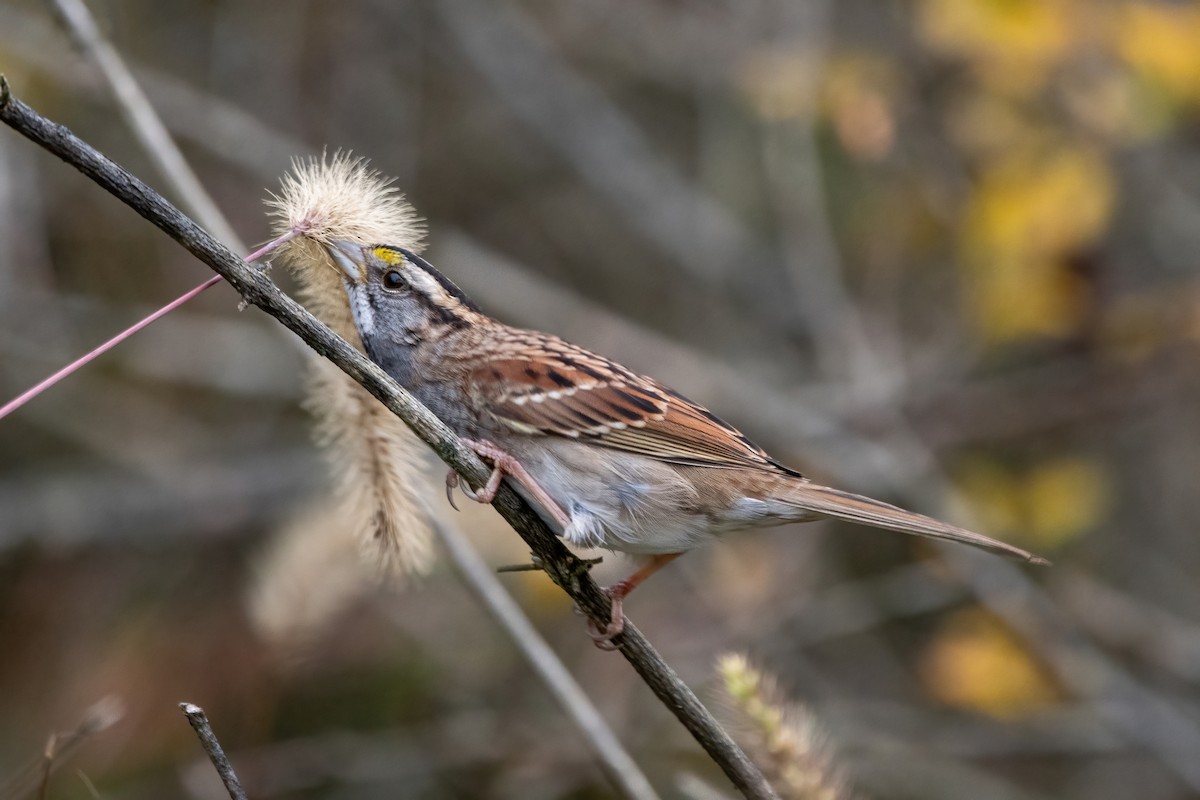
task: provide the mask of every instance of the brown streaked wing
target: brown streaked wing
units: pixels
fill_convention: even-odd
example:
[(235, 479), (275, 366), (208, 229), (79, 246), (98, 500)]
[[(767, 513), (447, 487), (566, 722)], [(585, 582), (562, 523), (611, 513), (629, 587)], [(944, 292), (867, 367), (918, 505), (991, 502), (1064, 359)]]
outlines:
[(679, 394), (643, 378), (669, 397), (668, 411), (663, 419), (650, 422), (643, 428), (613, 431), (601, 437), (600, 444), (642, 453), (673, 463), (722, 468), (776, 468), (774, 462), (739, 431), (704, 408)]
[(606, 359), (552, 337), (524, 342), (528, 346), (489, 362), (471, 376), (476, 386), (486, 385), (489, 410), (498, 422), (523, 432), (537, 431), (545, 434), (587, 439), (595, 444), (636, 453), (674, 463), (725, 468), (774, 468), (774, 462), (737, 430), (687, 398)]

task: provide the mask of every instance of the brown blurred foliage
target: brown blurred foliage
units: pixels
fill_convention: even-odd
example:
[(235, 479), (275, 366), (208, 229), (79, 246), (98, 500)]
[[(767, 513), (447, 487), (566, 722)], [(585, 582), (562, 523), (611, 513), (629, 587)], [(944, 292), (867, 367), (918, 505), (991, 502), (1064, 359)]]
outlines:
[[(692, 685), (713, 690), (716, 654), (746, 650), (839, 741), (839, 766), (865, 797), (1174, 799), (1200, 794), (1200, 412), (1200, 126), (1200, 3), (1128, 0), (750, 0), (740, 3), (487, 0), (236, 3), (111, 0), (91, 3), (209, 188), (247, 241), (268, 237), (262, 200), (294, 156), (348, 148), (391, 176), (430, 224), (428, 257), (495, 315), (600, 349), (706, 403), (782, 459), (840, 485), (959, 520), (1048, 555), (1056, 566), (1038, 571), (832, 523), (747, 534), (681, 560), (630, 600), (629, 613)], [(101, 696), (118, 695), (127, 712), (54, 776), (50, 798), (90, 797), (77, 768), (108, 798), (221, 797), (176, 702), (203, 704), (254, 798), (609, 797), (613, 791), (542, 687), (444, 564), (418, 584), (390, 592), (355, 578), (304, 512), (326, 489), (300, 400), (303, 356), (280, 329), (220, 287), (145, 332), (0, 425), (0, 777), (35, 763), (50, 732), (69, 729)], [(72, 171), (7, 131), (0, 132), (0, 387), (8, 397), (207, 276), (186, 253)], [(665, 796), (685, 796), (682, 772), (722, 787), (720, 776), (620, 660), (594, 651), (563, 597), (540, 574), (504, 578)], [(10, 0), (0, 7), (0, 67), (23, 97), (155, 184), (157, 179), (98, 78), (41, 2)], [(467, 509), (460, 523), (495, 564), (525, 559), (519, 542), (482, 509)], [(609, 555), (601, 579), (628, 568)]]

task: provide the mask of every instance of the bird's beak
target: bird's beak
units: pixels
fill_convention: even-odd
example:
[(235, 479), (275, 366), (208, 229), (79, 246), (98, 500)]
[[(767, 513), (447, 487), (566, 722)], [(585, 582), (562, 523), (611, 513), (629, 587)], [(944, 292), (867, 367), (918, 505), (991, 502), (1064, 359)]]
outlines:
[(335, 266), (341, 269), (344, 278), (352, 284), (362, 284), (366, 282), (366, 271), (363, 256), (363, 250), (360, 245), (347, 241), (334, 241), (325, 245)]

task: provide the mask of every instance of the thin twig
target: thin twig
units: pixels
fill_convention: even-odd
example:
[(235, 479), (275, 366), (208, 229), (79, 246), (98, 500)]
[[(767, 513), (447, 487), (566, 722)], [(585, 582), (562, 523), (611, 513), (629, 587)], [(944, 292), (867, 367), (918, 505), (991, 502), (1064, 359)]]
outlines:
[(206, 753), (216, 769), (229, 795), (232, 800), (249, 800), (230, 762), (211, 727), (203, 709), (191, 703), (183, 702), (179, 706), (195, 731)]
[(44, 749), (41, 768), (41, 775), (37, 795), (40, 800), (45, 800), (48, 791), (49, 783), (56, 754), (58, 749), (59, 735), (53, 732), (48, 739)]
[(658, 797), (647, 778), (630, 755), (626, 752), (594, 705), (483, 560), (474, 550), (461, 532), (451, 526), (435, 523), (434, 528), (450, 557), (470, 588), (497, 622), (508, 634), (563, 708), (583, 734), (608, 775), (626, 797), (648, 800)]
[(74, 39), (98, 68), (112, 89), (118, 107), (147, 153), (155, 163), (182, 202), (214, 236), (235, 250), (244, 252), (245, 246), (190, 167), (121, 56), (101, 32), (95, 18), (82, 0), (52, 0), (53, 5)]
[(77, 770), (76, 773), (80, 780), (88, 791), (90, 796), (95, 800), (101, 800), (101, 796), (91, 779), (81, 770)]
[[(73, 166), (158, 227), (224, 277), (251, 304), (256, 305), (288, 327), (316, 351), (330, 359), (397, 415), (449, 465), (475, 487), (482, 487), (491, 473), (475, 454), (461, 444), (453, 432), (382, 371), (276, 287), (264, 273), (247, 267), (239, 258), (146, 185), (62, 127), (42, 117), (10, 93), (7, 82), (0, 78), (0, 120)], [(777, 798), (761, 773), (633, 624), (615, 640), (624, 656), (663, 703), (671, 710), (738, 788), (749, 798)], [(505, 482), (493, 504), (543, 562), (547, 573), (592, 619), (602, 624), (609, 620), (611, 611), (608, 599), (539, 516)]]
[(174, 310), (205, 290), (219, 282), (223, 279), (218, 275), (210, 278), (133, 325), (54, 373), (4, 405), (0, 409), (0, 420), (87, 364), (168, 313)]
[(110, 727), (121, 719), (124, 714), (124, 706), (116, 696), (107, 696), (89, 708), (76, 728), (68, 733), (52, 733), (48, 739), (42, 755), (35, 763), (5, 783), (0, 784), (0, 798), (15, 800), (31, 796), (45, 799), (53, 771), (73, 757), (90, 737)]
[[(210, 278), (116, 335), (24, 392), (0, 408), (0, 420), (20, 408), (31, 400), (106, 352), (167, 314), (177, 309), (204, 291), (223, 280), (221, 276), (217, 275)], [(298, 235), (298, 231), (293, 230), (269, 242), (244, 258), (247, 263), (254, 262), (278, 246)]]

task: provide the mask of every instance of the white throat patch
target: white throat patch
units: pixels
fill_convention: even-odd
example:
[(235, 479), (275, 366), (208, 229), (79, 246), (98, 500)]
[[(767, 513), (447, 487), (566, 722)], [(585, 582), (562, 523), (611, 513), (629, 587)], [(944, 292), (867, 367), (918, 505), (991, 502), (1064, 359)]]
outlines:
[(346, 281), (346, 289), (353, 317), (358, 328), (363, 335), (374, 333), (374, 311), (370, 304), (366, 288)]

